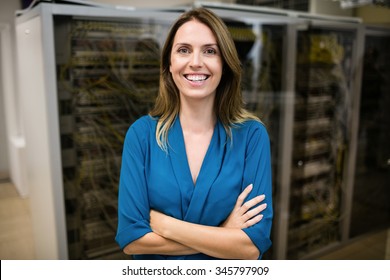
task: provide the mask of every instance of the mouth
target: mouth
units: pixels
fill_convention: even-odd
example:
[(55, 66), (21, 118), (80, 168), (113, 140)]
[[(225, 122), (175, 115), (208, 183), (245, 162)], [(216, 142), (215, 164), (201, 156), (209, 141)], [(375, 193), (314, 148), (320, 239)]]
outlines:
[(183, 76), (188, 80), (192, 82), (201, 82), (207, 80), (210, 76), (211, 75), (197, 74), (188, 74)]

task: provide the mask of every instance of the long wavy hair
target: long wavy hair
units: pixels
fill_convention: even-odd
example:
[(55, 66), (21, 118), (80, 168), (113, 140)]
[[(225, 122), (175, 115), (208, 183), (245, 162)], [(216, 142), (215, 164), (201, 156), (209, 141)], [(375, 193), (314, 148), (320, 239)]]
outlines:
[(214, 35), (221, 53), (223, 64), (223, 71), (220, 83), (216, 90), (215, 109), (215, 114), (224, 127), (228, 136), (231, 137), (231, 129), (234, 125), (242, 123), (248, 120), (259, 120), (257, 117), (247, 111), (244, 106), (241, 89), (241, 76), (242, 72), (241, 65), (234, 42), (228, 29), (224, 22), (215, 14), (209, 10), (201, 7), (190, 10), (181, 15), (171, 28), (164, 45), (162, 52), (160, 71), (160, 80), (159, 91), (154, 108), (150, 111), (150, 116), (158, 118), (156, 133), (156, 139), (158, 144), (163, 150), (167, 151), (168, 132), (179, 113), (180, 109), (180, 94), (170, 72), (171, 54), (173, 42), (178, 29), (184, 24), (192, 20), (196, 20), (208, 26)]

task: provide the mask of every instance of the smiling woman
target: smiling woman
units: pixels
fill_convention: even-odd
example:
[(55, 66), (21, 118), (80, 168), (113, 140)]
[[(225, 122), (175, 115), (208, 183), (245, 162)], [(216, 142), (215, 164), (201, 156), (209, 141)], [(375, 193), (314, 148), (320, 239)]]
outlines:
[(229, 32), (222, 20), (207, 9), (199, 8), (184, 13), (172, 27), (163, 49), (160, 76), (160, 89), (154, 108), (150, 114), (139, 119), (128, 130), (123, 148), (122, 165), (119, 190), (119, 214), (116, 240), (124, 251), (139, 259), (259, 259), (271, 245), (270, 234), (273, 214), (272, 201), (270, 157), (270, 146), (267, 131), (261, 122), (243, 108), (241, 92), (241, 70), (237, 52)]

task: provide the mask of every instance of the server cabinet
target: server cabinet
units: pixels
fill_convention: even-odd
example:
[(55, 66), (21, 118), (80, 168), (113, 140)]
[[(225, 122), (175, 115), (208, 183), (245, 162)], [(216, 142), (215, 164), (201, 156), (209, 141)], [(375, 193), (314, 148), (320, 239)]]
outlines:
[(357, 49), (357, 28), (340, 23), (330, 26), (325, 23), (313, 21), (307, 30), (297, 32), (297, 55), (295, 93), (294, 131), (290, 198), (287, 258), (299, 258), (306, 257), (312, 253), (342, 241), (343, 225), (347, 209), (343, 208), (344, 199), (348, 194), (343, 191), (348, 189), (347, 167), (352, 133), (351, 128), (351, 121), (353, 94), (353, 71), (357, 61), (354, 57)]
[(130, 124), (143, 115), (147, 115), (153, 104), (158, 91), (159, 81), (160, 50), (170, 22), (161, 22), (147, 18), (138, 19), (134, 18), (125, 21), (64, 17), (54, 17), (57, 60), (57, 80), (59, 99), (59, 110), (63, 174), (69, 257), (73, 259), (106, 257), (113, 253), (115, 258), (121, 255), (114, 240), (117, 223), (117, 192), (122, 149), (125, 134)]
[(135, 119), (148, 112), (158, 90), (160, 50), (170, 26), (182, 11), (147, 11), (65, 5), (42, 3), (17, 18), (18, 53), (21, 88), (28, 161), (27, 165), (36, 254), (38, 259), (119, 259), (126, 258), (114, 241), (117, 221), (117, 192), (123, 139), (127, 129)]
[(352, 209), (350, 232), (351, 238), (378, 230), (388, 229), (390, 225), (390, 210), (389, 206), (390, 198), (390, 150), (388, 145), (390, 121), (390, 116), (388, 108), (390, 108), (390, 68), (388, 63), (390, 56), (387, 47), (390, 43), (390, 29), (381, 27), (366, 26), (364, 31), (365, 43), (362, 70), (362, 82), (360, 98), (359, 114), (357, 115), (359, 122), (359, 129), (357, 137), (358, 144), (357, 149), (355, 180)]

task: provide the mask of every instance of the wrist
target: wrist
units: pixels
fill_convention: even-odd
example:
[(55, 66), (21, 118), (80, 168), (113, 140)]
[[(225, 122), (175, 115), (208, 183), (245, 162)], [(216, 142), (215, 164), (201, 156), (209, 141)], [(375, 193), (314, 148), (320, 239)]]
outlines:
[(169, 216), (166, 216), (162, 217), (161, 225), (163, 226), (160, 228), (161, 232), (160, 231), (161, 236), (162, 236), (169, 239), (172, 235), (172, 230), (176, 228), (175, 222), (178, 220), (174, 218)]

